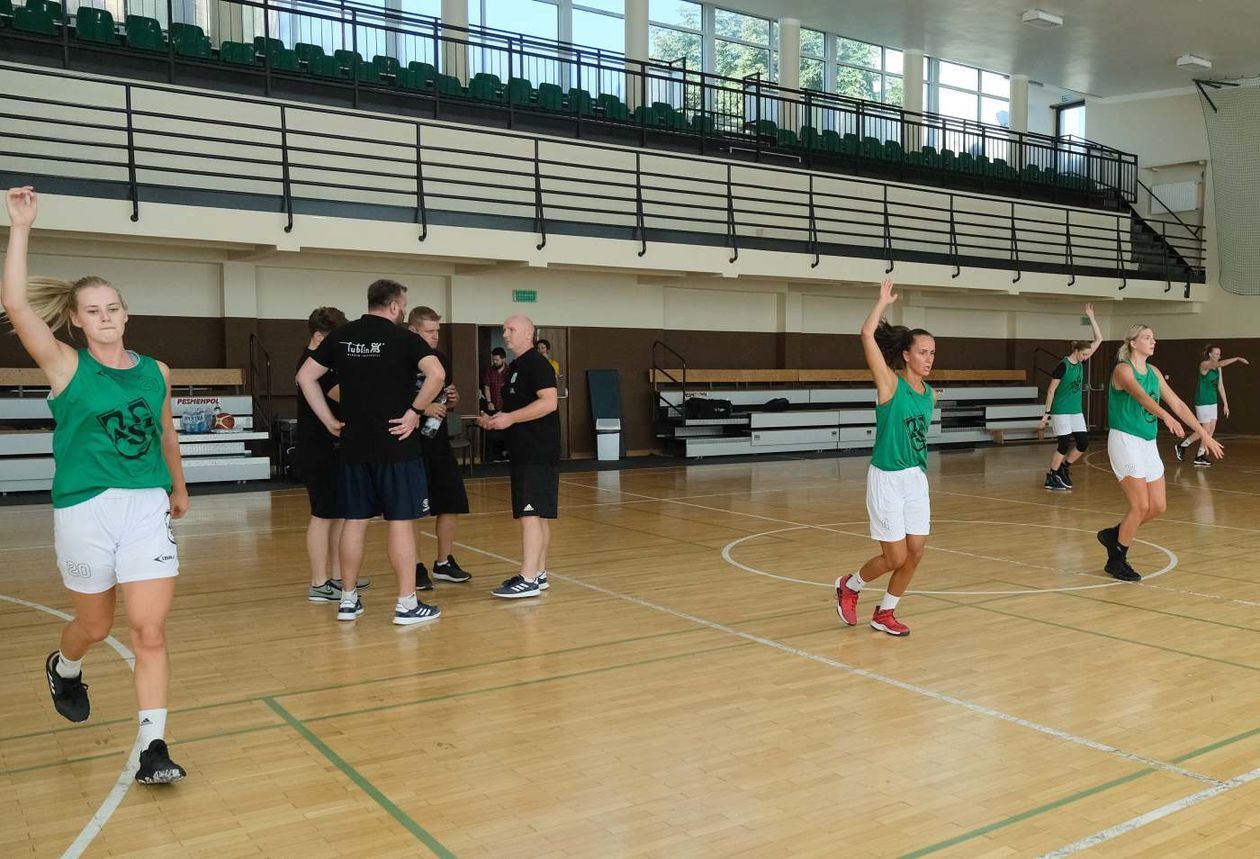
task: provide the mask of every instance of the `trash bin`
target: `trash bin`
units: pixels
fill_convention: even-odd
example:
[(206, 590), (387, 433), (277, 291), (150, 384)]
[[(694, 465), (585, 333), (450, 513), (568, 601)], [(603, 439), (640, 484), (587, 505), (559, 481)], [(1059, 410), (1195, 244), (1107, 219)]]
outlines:
[(597, 457), (598, 461), (616, 461), (620, 459), (621, 439), (621, 432), (620, 419), (599, 418), (595, 422)]

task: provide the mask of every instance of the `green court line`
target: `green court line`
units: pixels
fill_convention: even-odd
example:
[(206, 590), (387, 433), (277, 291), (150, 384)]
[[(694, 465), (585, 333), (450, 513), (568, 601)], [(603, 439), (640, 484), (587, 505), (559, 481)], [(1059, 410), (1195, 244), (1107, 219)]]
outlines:
[(1175, 613), (1134, 604), (1091, 597), (1083, 594), (1063, 591), (1060, 595), (1089, 601), (1095, 603), (1131, 609), (1178, 619), (1255, 633), (1260, 632), (1258, 628), (1245, 626), (1203, 618), (1183, 613)]
[(372, 799), (437, 856), (443, 859), (454, 859), (455, 854), (442, 845), (437, 839), (406, 813), (324, 742), (300, 720), (272, 698), (264, 698), (265, 703), (291, 727), (355, 784), (362, 791)]

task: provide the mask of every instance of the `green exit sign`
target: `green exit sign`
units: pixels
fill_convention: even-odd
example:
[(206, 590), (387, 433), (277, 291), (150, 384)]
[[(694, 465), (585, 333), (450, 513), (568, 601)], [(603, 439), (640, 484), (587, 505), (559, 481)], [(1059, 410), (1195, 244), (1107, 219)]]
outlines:
[(512, 295), (512, 300), (517, 303), (535, 303), (537, 300), (537, 290), (513, 290)]

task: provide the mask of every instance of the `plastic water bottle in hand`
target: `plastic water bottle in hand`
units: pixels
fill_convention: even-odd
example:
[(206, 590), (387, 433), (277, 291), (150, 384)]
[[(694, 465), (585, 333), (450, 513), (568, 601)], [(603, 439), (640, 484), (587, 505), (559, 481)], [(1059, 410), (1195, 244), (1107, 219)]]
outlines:
[[(422, 436), (428, 438), (434, 437), (443, 423), (443, 418), (431, 415), (425, 418), (420, 431)], [(448, 399), (447, 391), (443, 390), (433, 402), (444, 405)]]

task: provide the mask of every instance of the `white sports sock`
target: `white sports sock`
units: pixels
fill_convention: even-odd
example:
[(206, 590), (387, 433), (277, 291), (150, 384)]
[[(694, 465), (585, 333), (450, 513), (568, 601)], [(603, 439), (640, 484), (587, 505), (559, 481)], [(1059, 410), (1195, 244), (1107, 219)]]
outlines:
[(850, 576), (846, 584), (849, 589), (860, 592), (866, 583), (860, 576), (860, 572), (856, 572)]
[(348, 600), (352, 602), (357, 598), (357, 588), (349, 590), (342, 590), (341, 600), (344, 601)]
[(896, 608), (899, 602), (900, 597), (885, 593), (880, 604), (880, 610), (892, 610)]
[(147, 749), (153, 740), (164, 739), (165, 727), (168, 709), (162, 708), (160, 709), (143, 709), (139, 711), (139, 730), (142, 749)]
[(75, 660), (68, 660), (59, 650), (57, 659), (54, 665), (54, 669), (59, 676), (64, 679), (72, 679), (80, 676), (83, 659)]
[(1204, 446), (1200, 446), (1198, 450), (1197, 456), (1202, 457), (1206, 456), (1206, 450)]
[(415, 591), (406, 597), (399, 597), (397, 601), (397, 606), (405, 610), (414, 610), (418, 605), (418, 600)]
[(1188, 447), (1191, 442), (1188, 440), (1182, 440), (1178, 445), (1179, 447), (1184, 448)]

